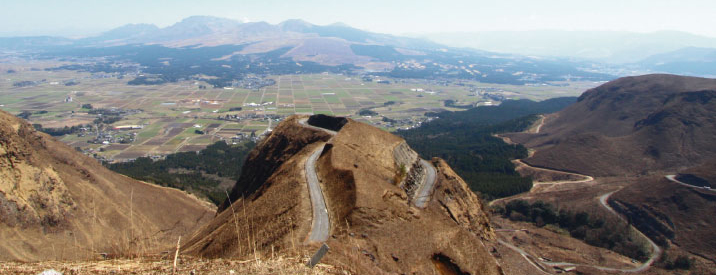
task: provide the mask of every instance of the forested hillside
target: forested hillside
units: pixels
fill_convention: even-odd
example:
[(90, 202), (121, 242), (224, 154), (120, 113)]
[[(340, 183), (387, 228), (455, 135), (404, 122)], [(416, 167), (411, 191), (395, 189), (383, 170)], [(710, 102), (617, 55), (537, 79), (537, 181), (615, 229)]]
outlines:
[(183, 152), (169, 155), (163, 160), (154, 161), (147, 157), (138, 158), (132, 162), (116, 163), (108, 165), (111, 170), (139, 180), (189, 191), (201, 197), (206, 197), (217, 205), (226, 199), (226, 192), (220, 186), (222, 180), (231, 182), (231, 186), (239, 178), (243, 164), (248, 154), (255, 144), (251, 142), (242, 145), (234, 146), (228, 145), (222, 140), (198, 152)]
[(532, 185), (531, 178), (523, 178), (514, 169), (511, 159), (523, 158), (527, 156), (527, 149), (520, 145), (510, 145), (492, 135), (499, 133), (523, 131), (533, 123), (537, 118), (536, 114), (557, 112), (577, 100), (573, 97), (565, 97), (536, 102), (528, 100), (515, 100), (507, 101), (498, 106), (483, 106), (464, 111), (454, 112), (426, 113), (437, 118), (417, 128), (395, 132), (406, 140), (423, 158), (438, 157), (445, 159), (456, 172), (470, 185), (471, 189), (490, 199), (508, 196), (529, 190)]

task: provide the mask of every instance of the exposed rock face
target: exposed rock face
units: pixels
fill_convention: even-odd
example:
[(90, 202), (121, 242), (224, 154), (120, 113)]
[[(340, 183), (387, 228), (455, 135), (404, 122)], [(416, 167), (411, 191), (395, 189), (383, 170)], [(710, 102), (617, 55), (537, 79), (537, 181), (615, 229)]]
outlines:
[(37, 260), (94, 258), (99, 253), (136, 253), (168, 245), (180, 235), (194, 229), (197, 224), (210, 217), (213, 211), (207, 204), (178, 190), (159, 187), (136, 181), (109, 171), (93, 160), (44, 134), (36, 132), (31, 125), (0, 110), (0, 260)]
[(413, 198), (422, 181), (426, 175), (426, 172), (420, 163), (420, 159), (417, 153), (410, 148), (405, 141), (397, 145), (393, 151), (393, 155), (398, 169), (395, 181), (398, 181), (399, 186), (406, 191), (408, 198)]
[[(256, 151), (270, 151), (277, 155), (282, 151), (273, 149), (280, 140), (295, 142), (296, 150), (274, 170), (265, 182), (249, 182), (245, 184), (259, 185), (258, 191), (232, 202), (233, 208), (221, 212), (211, 224), (195, 234), (187, 247), (186, 253), (209, 257), (246, 255), (254, 252), (254, 246), (259, 253), (301, 251), (312, 253), (315, 245), (302, 246), (310, 233), (312, 216), (304, 165), (309, 155), (319, 146), (327, 142), (315, 166), (330, 217), (331, 237), (326, 243), (332, 248), (324, 261), (353, 271), (360, 274), (399, 273), (430, 274), (436, 272), (432, 259), (437, 255), (447, 257), (462, 270), (474, 274), (499, 274), (500, 270), (495, 260), (489, 253), (483, 243), (495, 239), (480, 201), (460, 178), (442, 160), (434, 159), (433, 163), (438, 170), (437, 181), (431, 198), (423, 210), (413, 207), (405, 190), (394, 180), (402, 165), (411, 165), (418, 160), (417, 154), (410, 149), (401, 138), (365, 124), (348, 119), (332, 138), (321, 131), (304, 127), (297, 123), (298, 117), (291, 117), (280, 124), (266, 140), (257, 147)], [(269, 154), (265, 160), (278, 159)], [(259, 155), (264, 153), (254, 152), (250, 155)]]
[[(18, 120), (4, 115), (0, 124), (2, 134), (0, 138), (0, 222), (10, 226), (23, 228), (36, 225), (41, 225), (47, 227), (54, 227), (66, 225), (66, 217), (75, 205), (63, 181), (52, 167), (38, 166), (40, 162), (36, 155), (32, 154), (32, 145), (46, 149), (46, 144), (42, 143), (39, 137), (33, 135), (34, 130), (28, 125)], [(26, 140), (32, 143), (22, 142)]]
[(703, 163), (716, 153), (716, 100), (716, 79), (712, 79), (667, 75), (648, 75), (621, 78), (585, 92), (576, 103), (558, 113), (548, 116), (540, 134), (517, 134), (510, 137), (515, 141), (539, 150), (525, 162), (536, 166), (547, 167), (599, 176), (648, 174), (660, 171), (675, 171)]
[(433, 161), (444, 181), (449, 183), (437, 187), (434, 195), (441, 206), (443, 206), (451, 218), (458, 224), (486, 239), (495, 239), (494, 233), (489, 225), (489, 218), (485, 215), (488, 211), (481, 202), (481, 200), (471, 191), (467, 185), (449, 166), (444, 160), (434, 157)]

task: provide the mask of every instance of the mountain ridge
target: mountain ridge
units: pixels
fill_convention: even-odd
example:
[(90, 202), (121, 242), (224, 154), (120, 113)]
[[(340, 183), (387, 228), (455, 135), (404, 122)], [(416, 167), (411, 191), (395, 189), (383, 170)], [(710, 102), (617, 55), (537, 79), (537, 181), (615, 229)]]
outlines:
[[(304, 126), (298, 121), (307, 117), (293, 116), (281, 122), (263, 142), (255, 147), (246, 164), (269, 168), (262, 171), (263, 177), (248, 177), (239, 181), (219, 213), (209, 224), (195, 233), (184, 246), (184, 253), (210, 258), (272, 253), (285, 253), (296, 250), (296, 243), (305, 243), (311, 251), (320, 245), (307, 240), (312, 222), (310, 200), (307, 188), (306, 162), (316, 149), (323, 148), (317, 156), (315, 167), (330, 218), (330, 236), (326, 242), (332, 251), (321, 261), (359, 274), (377, 274), (389, 272), (406, 272), (429, 273), (435, 271), (434, 258), (446, 259), (461, 270), (475, 274), (500, 274), (501, 269), (488, 250), (488, 245), (494, 244), (495, 238), (484, 207), (478, 198), (444, 161), (437, 159), (430, 160), (437, 170), (437, 181), (424, 209), (415, 207), (405, 188), (412, 185), (417, 171), (412, 164), (419, 159), (401, 138), (366, 124), (346, 119), (344, 126), (338, 122), (335, 137), (313, 126)], [(241, 220), (242, 225), (235, 225), (234, 220)]]
[[(548, 116), (540, 134), (511, 134), (513, 140), (539, 150), (525, 161), (533, 165), (568, 171), (576, 171), (597, 176), (620, 175), (635, 175), (668, 171), (676, 171), (700, 164), (708, 159), (709, 154), (716, 153), (716, 144), (713, 118), (716, 114), (716, 79), (701, 78), (660, 74), (621, 78), (589, 90), (582, 94), (576, 103), (557, 113)], [(559, 156), (566, 154), (572, 156), (568, 161)], [(596, 159), (589, 156), (601, 156)]]

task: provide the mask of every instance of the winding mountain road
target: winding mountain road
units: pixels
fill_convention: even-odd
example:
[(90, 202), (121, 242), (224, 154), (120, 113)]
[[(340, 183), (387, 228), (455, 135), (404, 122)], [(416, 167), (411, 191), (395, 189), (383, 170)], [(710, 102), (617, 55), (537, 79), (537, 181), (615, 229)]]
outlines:
[(498, 242), (503, 245), (504, 245), (514, 251), (521, 255), (522, 257), (536, 269), (545, 274), (552, 274), (547, 272), (546, 272), (544, 268), (538, 263), (530, 258), (530, 257), (534, 257), (533, 256), (521, 249), (505, 241), (498, 239)]
[(426, 171), (426, 174), (421, 183), (421, 184), (416, 193), (415, 204), (417, 208), (423, 208), (429, 199), (436, 182), (436, 170), (431, 163), (425, 160), (421, 159), (420, 163)]
[(687, 187), (696, 189), (704, 191), (716, 192), (716, 190), (709, 188), (705, 188), (688, 184), (680, 181), (676, 179), (676, 175), (667, 175), (664, 177), (671, 181)]
[(535, 132), (535, 133), (539, 133), (541, 129), (544, 124), (546, 118), (545, 115), (540, 115), (540, 122), (538, 126), (536, 127)]
[[(330, 234), (330, 221), (325, 201), (316, 170), (315, 164), (318, 158), (323, 151), (325, 144), (323, 144), (315, 149), (313, 153), (307, 159), (305, 163), (305, 168), (306, 180), (308, 184), (310, 196), (312, 204), (313, 214), (311, 232), (309, 236), (309, 241), (314, 242), (323, 242), (327, 241)], [(326, 132), (333, 136), (337, 135), (337, 132), (307, 124), (307, 119), (301, 119), (297, 122), (304, 127)]]
[[(650, 243), (653, 252), (649, 259), (640, 266), (636, 268), (630, 269), (618, 269), (602, 267), (592, 266), (595, 268), (606, 271), (636, 272), (646, 271), (651, 265), (662, 253), (662, 249), (654, 242), (644, 234), (636, 228), (629, 224), (639, 234)], [(609, 206), (607, 202), (609, 197), (617, 191), (613, 191), (608, 193), (607, 193), (600, 196), (599, 199), (600, 204), (609, 211), (624, 221), (627, 222), (623, 217), (616, 212), (613, 208)]]
[[(565, 262), (555, 262), (545, 261), (537, 262), (531, 259), (536, 259), (536, 257), (517, 247), (505, 241), (498, 239), (498, 242), (504, 245), (508, 248), (520, 254), (532, 265), (540, 271), (545, 272), (545, 268), (540, 265), (567, 267), (565, 266), (573, 266), (578, 267), (578, 266), (594, 268), (599, 270), (613, 272), (618, 272), (635, 273), (648, 270), (650, 267), (661, 254), (662, 250), (658, 245), (636, 228), (632, 226), (633, 229), (640, 235), (649, 242), (652, 248), (652, 254), (648, 260), (638, 267), (630, 268), (618, 268), (581, 264)], [(607, 209), (611, 213), (623, 220), (625, 219), (616, 212), (613, 208), (609, 206), (607, 202), (610, 196), (618, 190), (601, 195), (599, 198), (600, 205)], [(502, 230), (508, 232), (512, 230)]]
[(324, 128), (319, 127), (311, 125), (307, 123), (308, 119), (309, 118), (303, 118), (298, 120), (298, 123), (304, 127), (320, 131), (323, 131), (333, 136), (334, 136), (338, 133), (335, 131)]
[(306, 179), (308, 183), (313, 212), (312, 229), (309, 237), (309, 241), (322, 242), (327, 240), (330, 233), (330, 223), (324, 197), (319, 182), (315, 167), (315, 163), (322, 152), (324, 148), (325, 144), (318, 147), (307, 160), (305, 164), (306, 175)]
[[(652, 248), (652, 254), (648, 260), (638, 267), (624, 269), (600, 266), (580, 264), (564, 262), (550, 262), (544, 261), (540, 263), (549, 266), (579, 266), (595, 268), (603, 271), (618, 272), (627, 272), (631, 273), (644, 271), (650, 268), (653, 263), (662, 254), (662, 249), (648, 237), (636, 228), (632, 226), (635, 231), (648, 241)], [(571, 184), (591, 182), (595, 179), (590, 176), (581, 174), (566, 172), (550, 169), (534, 167), (519, 160), (515, 160), (519, 163), (533, 169), (545, 171), (565, 173), (583, 177), (583, 180), (565, 181), (541, 182), (535, 183), (530, 191), (530, 193), (534, 190), (534, 186), (551, 184), (552, 185)], [(507, 247), (521, 254), (530, 264), (535, 265), (540, 271), (544, 272), (546, 270), (538, 263), (529, 258), (536, 258), (523, 250), (518, 248), (513, 245), (509, 245), (504, 241), (498, 240)], [(607, 202), (610, 196), (619, 190), (600, 195), (599, 199), (600, 205), (607, 209), (611, 213), (623, 220), (625, 219), (611, 208)], [(515, 199), (519, 194), (515, 196), (494, 200), (488, 204), (491, 205), (499, 201), (507, 199)], [(684, 184), (675, 180), (666, 176), (671, 180), (679, 183)], [(539, 128), (541, 127), (542, 121)], [(689, 186), (693, 188), (694, 186)]]
[(547, 185), (558, 186), (556, 185), (569, 184), (584, 183), (593, 181), (595, 179), (592, 177), (587, 175), (570, 172), (561, 171), (550, 169), (535, 167), (531, 166), (520, 159), (514, 161), (522, 165), (530, 168), (531, 169), (552, 172), (557, 172), (571, 175), (576, 176), (584, 178), (580, 180), (567, 180), (557, 181), (535, 182), (533, 183), (533, 187), (530, 191), (531, 193), (534, 189), (534, 186)]

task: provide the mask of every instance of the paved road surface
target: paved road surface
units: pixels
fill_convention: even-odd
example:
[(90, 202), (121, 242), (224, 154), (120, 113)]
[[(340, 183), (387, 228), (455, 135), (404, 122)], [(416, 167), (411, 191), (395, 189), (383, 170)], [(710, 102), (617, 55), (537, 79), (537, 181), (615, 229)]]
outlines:
[(707, 191), (716, 192), (716, 190), (714, 189), (700, 187), (688, 184), (680, 181), (675, 178), (677, 176), (675, 175), (666, 175), (665, 177), (669, 180), (671, 181), (687, 187), (696, 189), (704, 191)]
[(309, 237), (309, 241), (323, 242), (328, 239), (330, 232), (330, 224), (326, 205), (315, 168), (315, 164), (322, 151), (323, 151), (324, 145), (317, 148), (306, 161), (305, 166), (306, 178), (308, 183), (311, 201), (312, 201), (313, 214), (312, 229)]
[[(309, 241), (322, 242), (327, 241), (330, 234), (330, 222), (326, 205), (315, 168), (315, 164), (317, 160), (324, 148), (325, 144), (324, 144), (315, 150), (306, 161), (305, 166), (305, 170), (306, 178), (309, 188), (310, 197), (312, 202), (313, 216), (311, 232), (309, 237)], [(337, 132), (326, 129), (310, 125), (307, 122), (307, 117), (298, 121), (302, 126), (316, 130), (323, 131), (335, 136)]]
[(338, 132), (327, 129), (311, 125), (307, 123), (308, 118), (302, 118), (304, 119), (299, 119), (298, 123), (307, 128), (310, 128), (316, 130), (323, 131), (335, 136), (337, 133)]
[(436, 182), (436, 170), (432, 164), (425, 160), (421, 159), (420, 163), (426, 171), (426, 174), (421, 184), (416, 193), (415, 205), (420, 208), (423, 208), (429, 199)]
[[(574, 181), (566, 180), (562, 181), (540, 182), (534, 182), (532, 187), (529, 192), (530, 193), (534, 192), (536, 186), (545, 185), (553, 185), (550, 187), (566, 184), (586, 183), (594, 180), (594, 178), (587, 175), (569, 172), (554, 170), (545, 168), (541, 168), (530, 166), (529, 164), (525, 163), (520, 159), (519, 159), (514, 161), (532, 169), (552, 172), (556, 172), (574, 175), (585, 178), (581, 180), (572, 180)], [(515, 198), (523, 193), (512, 196), (493, 200), (487, 205), (491, 206), (498, 202), (505, 200), (510, 200)]]
[[(540, 263), (549, 266), (579, 266), (590, 267), (604, 271), (633, 272), (633, 273), (638, 272), (646, 271), (661, 254), (662, 252), (661, 248), (652, 241), (646, 236), (635, 228), (634, 228), (639, 234), (649, 242), (652, 247), (653, 252), (650, 258), (640, 266), (633, 268), (624, 268), (624, 269), (600, 266), (579, 264), (566, 262), (555, 262), (543, 261)], [(618, 216), (620, 219), (624, 219), (620, 215), (609, 206), (607, 202), (608, 198), (617, 191), (612, 191), (599, 197), (600, 204), (613, 214)], [(507, 247), (521, 254), (529, 262), (534, 266), (540, 268), (532, 260), (528, 258), (529, 254), (523, 250), (516, 247), (502, 240), (497, 240)]]

